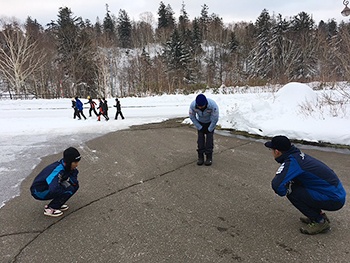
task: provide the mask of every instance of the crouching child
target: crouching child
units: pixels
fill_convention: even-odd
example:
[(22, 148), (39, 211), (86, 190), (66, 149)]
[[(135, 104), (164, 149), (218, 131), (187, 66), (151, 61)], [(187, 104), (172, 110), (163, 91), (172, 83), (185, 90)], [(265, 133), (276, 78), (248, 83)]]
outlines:
[(77, 168), (81, 157), (77, 149), (70, 147), (64, 151), (62, 159), (49, 165), (40, 172), (35, 178), (31, 186), (30, 190), (33, 197), (38, 200), (51, 200), (51, 202), (44, 207), (44, 215), (53, 217), (57, 217), (63, 215), (63, 212), (69, 208), (66, 202), (75, 194), (79, 187), (78, 177), (77, 179), (78, 172)]

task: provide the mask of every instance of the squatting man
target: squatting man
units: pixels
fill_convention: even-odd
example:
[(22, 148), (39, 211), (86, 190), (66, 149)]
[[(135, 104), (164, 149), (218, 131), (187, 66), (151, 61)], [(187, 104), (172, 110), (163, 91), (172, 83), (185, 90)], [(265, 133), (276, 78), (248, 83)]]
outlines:
[(291, 144), (290, 140), (285, 136), (279, 135), (272, 138), (272, 140), (265, 143), (265, 146), (271, 149), (272, 154), (276, 161), (281, 164), (272, 181), (272, 189), (280, 196), (286, 196), (293, 206), (297, 208), (305, 217), (301, 217), (300, 221), (306, 225), (299, 229), (304, 234), (308, 234), (312, 235), (325, 232), (330, 229), (330, 220), (322, 210), (331, 211), (336, 211), (340, 209), (345, 205), (346, 193), (340, 180), (333, 170), (321, 161), (302, 152), (298, 148)]

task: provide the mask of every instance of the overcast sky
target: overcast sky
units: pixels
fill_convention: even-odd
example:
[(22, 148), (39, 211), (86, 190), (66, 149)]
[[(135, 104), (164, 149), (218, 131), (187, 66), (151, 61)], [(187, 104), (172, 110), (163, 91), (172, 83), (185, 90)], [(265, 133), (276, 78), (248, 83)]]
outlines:
[[(170, 5), (175, 13), (175, 18), (178, 18), (183, 1), (188, 15), (191, 20), (195, 17), (199, 17), (203, 5), (206, 4), (209, 8), (209, 14), (215, 13), (227, 23), (244, 21), (249, 22), (254, 22), (264, 8), (268, 10), (271, 15), (276, 14), (280, 14), (284, 17), (292, 17), (303, 11), (311, 15), (317, 24), (321, 20), (327, 21), (334, 18), (338, 23), (342, 20), (349, 22), (350, 16), (345, 18), (339, 13), (344, 9), (343, 0), (291, 0), (289, 1), (279, 0), (185, 0), (163, 0), (164, 5)], [(10, 18), (14, 17), (18, 19), (23, 23), (29, 15), (32, 19), (36, 19), (43, 27), (52, 20), (56, 21), (59, 8), (64, 7), (70, 8), (74, 15), (82, 17), (84, 20), (88, 19), (95, 24), (97, 16), (102, 21), (106, 13), (106, 3), (108, 3), (110, 12), (118, 16), (119, 10), (122, 9), (126, 11), (132, 20), (140, 21), (140, 13), (150, 12), (154, 15), (155, 21), (158, 18), (157, 13), (161, 0), (111, 0), (113, 1), (90, 0), (0, 0), (0, 18)]]

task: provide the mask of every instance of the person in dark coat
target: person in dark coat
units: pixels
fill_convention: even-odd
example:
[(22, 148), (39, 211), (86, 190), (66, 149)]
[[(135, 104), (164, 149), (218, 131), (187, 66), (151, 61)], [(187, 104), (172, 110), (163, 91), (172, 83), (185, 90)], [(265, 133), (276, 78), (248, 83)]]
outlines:
[(49, 204), (44, 207), (44, 215), (54, 217), (62, 216), (64, 210), (69, 208), (66, 203), (76, 192), (79, 188), (79, 184), (77, 175), (79, 173), (77, 169), (81, 156), (78, 150), (73, 147), (68, 147), (63, 153), (63, 159), (55, 162), (49, 165), (40, 172), (35, 178), (30, 188), (31, 193), (34, 198), (38, 200), (52, 200)]
[(107, 121), (109, 120), (108, 113), (108, 103), (106, 99), (105, 98), (101, 99), (103, 100), (103, 109), (104, 115)]
[(75, 98), (72, 98), (71, 103), (72, 101), (72, 107), (74, 112), (73, 115), (73, 119), (76, 119), (77, 116), (80, 120), (81, 118), (79, 112), (77, 108)]
[[(84, 117), (85, 121), (87, 119), (84, 114), (83, 111), (83, 103), (78, 99), (80, 98), (76, 97), (75, 96), (76, 106), (80, 115)], [(79, 119), (81, 119), (80, 116), (79, 117), (78, 115)]]
[(88, 100), (89, 101), (84, 104), (89, 104), (90, 106), (89, 113), (89, 117), (92, 117), (92, 111), (94, 112), (97, 117), (98, 115), (98, 114), (95, 108), (96, 108), (97, 103), (94, 101), (92, 99), (89, 95), (87, 98)]
[(276, 161), (281, 164), (272, 181), (272, 189), (280, 196), (286, 196), (293, 206), (297, 208), (305, 217), (301, 217), (299, 220), (307, 225), (299, 229), (302, 233), (311, 235), (325, 232), (330, 229), (330, 221), (326, 215), (322, 210), (331, 211), (336, 211), (340, 209), (345, 205), (346, 193), (340, 180), (333, 170), (322, 162), (311, 156), (304, 153), (292, 144), (286, 136), (279, 135), (272, 138), (272, 140), (265, 143), (265, 146), (272, 150), (272, 154)]
[(124, 117), (121, 110), (121, 105), (119, 100), (117, 99), (119, 98), (114, 99), (116, 100), (116, 105), (113, 106), (116, 107), (117, 112), (116, 110), (115, 120), (117, 120), (119, 113), (122, 119), (124, 119)]
[(99, 105), (97, 109), (99, 110), (98, 119), (99, 122), (100, 120), (100, 116), (102, 115), (106, 120), (107, 122), (109, 119), (107, 115), (106, 116), (104, 109), (105, 111), (105, 105), (104, 101), (100, 98), (98, 98), (99, 102)]

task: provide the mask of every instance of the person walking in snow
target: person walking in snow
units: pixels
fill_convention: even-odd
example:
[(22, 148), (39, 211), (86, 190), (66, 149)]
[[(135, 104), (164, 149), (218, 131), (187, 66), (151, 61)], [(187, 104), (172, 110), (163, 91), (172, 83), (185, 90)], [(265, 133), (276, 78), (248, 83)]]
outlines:
[(98, 117), (98, 121), (100, 121), (100, 116), (102, 115), (106, 120), (107, 121), (109, 119), (107, 115), (106, 117), (104, 110), (105, 106), (104, 101), (100, 98), (98, 98), (99, 104), (98, 108), (97, 108), (99, 111)]
[(107, 121), (109, 120), (108, 113), (108, 103), (106, 99), (105, 98), (101, 99), (103, 100), (103, 109), (104, 115)]
[(97, 103), (94, 101), (92, 99), (89, 95), (87, 98), (88, 100), (89, 101), (84, 104), (89, 104), (90, 106), (89, 113), (89, 117), (92, 117), (92, 111), (94, 112), (97, 117), (98, 115), (98, 114), (95, 108), (96, 108)]
[(77, 108), (75, 98), (72, 98), (71, 103), (72, 101), (72, 107), (74, 112), (73, 115), (73, 119), (76, 119), (77, 116), (80, 120), (81, 118), (79, 112)]
[[(85, 121), (87, 119), (84, 114), (83, 111), (83, 103), (78, 99), (80, 98), (76, 97), (75, 96), (76, 106), (80, 115), (84, 117)], [(79, 115), (78, 114), (79, 119), (81, 119)]]
[(279, 135), (272, 138), (272, 140), (265, 143), (265, 146), (270, 149), (275, 160), (281, 165), (277, 171), (275, 176), (272, 181), (272, 187), (276, 194), (280, 196), (286, 196), (293, 206), (297, 208), (305, 217), (301, 217), (300, 222), (307, 224), (299, 229), (304, 234), (308, 234), (312, 235), (325, 232), (330, 229), (330, 221), (326, 215), (322, 210), (331, 211), (336, 211), (342, 208), (345, 203), (346, 193), (340, 180), (333, 170), (321, 161), (302, 152), (297, 147), (293, 146), (287, 136)]
[[(197, 165), (203, 165), (203, 163), (209, 167), (212, 163), (214, 132), (217, 123), (219, 118), (219, 109), (215, 101), (206, 97), (204, 94), (199, 94), (194, 101), (190, 104), (189, 115), (190, 119), (198, 130), (197, 137), (197, 148), (198, 158)], [(206, 159), (204, 163), (204, 153), (206, 155)]]
[(116, 100), (116, 105), (113, 106), (116, 107), (116, 111), (115, 120), (117, 120), (119, 113), (121, 117), (123, 120), (124, 118), (124, 117), (121, 110), (121, 105), (119, 100), (117, 99), (119, 98), (114, 99)]
[(78, 150), (73, 147), (68, 147), (63, 153), (63, 158), (49, 165), (40, 172), (35, 178), (30, 188), (31, 194), (36, 200), (52, 200), (49, 204), (44, 206), (44, 215), (53, 217), (57, 217), (63, 215), (63, 212), (69, 208), (66, 202), (76, 193), (79, 188), (78, 175), (79, 171), (77, 169), (81, 156)]

